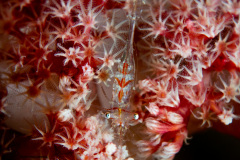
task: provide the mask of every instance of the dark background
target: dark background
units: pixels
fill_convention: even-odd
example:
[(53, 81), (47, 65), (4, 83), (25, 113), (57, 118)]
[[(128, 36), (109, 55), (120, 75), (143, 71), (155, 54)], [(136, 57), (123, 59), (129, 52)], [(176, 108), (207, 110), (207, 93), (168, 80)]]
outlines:
[(189, 144), (189, 145), (184, 144), (181, 149), (179, 153), (175, 156), (174, 160), (240, 160), (240, 139), (234, 137), (230, 135), (221, 133), (212, 129), (209, 129), (204, 131), (194, 134), (190, 140), (188, 140)]

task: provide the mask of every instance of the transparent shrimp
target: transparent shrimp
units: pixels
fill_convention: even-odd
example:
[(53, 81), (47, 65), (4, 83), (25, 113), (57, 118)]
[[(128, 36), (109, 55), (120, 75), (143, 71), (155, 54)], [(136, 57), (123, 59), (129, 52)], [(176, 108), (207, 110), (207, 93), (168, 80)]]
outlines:
[(105, 114), (106, 118), (112, 120), (112, 124), (113, 126), (116, 130), (118, 135), (120, 146), (121, 146), (123, 141), (123, 137), (125, 134), (127, 130), (129, 125), (135, 124), (136, 120), (138, 120), (139, 116), (137, 113), (133, 113), (131, 110), (130, 101), (134, 86), (135, 72), (135, 65), (133, 53), (133, 48), (134, 34), (137, 15), (136, 17), (137, 4), (137, 0), (132, 0), (130, 6), (132, 6), (132, 10), (128, 13), (129, 23), (129, 39), (127, 42), (127, 48), (123, 54), (122, 58), (121, 56), (121, 61), (118, 66), (118, 70), (116, 72), (114, 76), (113, 88), (112, 97), (112, 105), (110, 111)]

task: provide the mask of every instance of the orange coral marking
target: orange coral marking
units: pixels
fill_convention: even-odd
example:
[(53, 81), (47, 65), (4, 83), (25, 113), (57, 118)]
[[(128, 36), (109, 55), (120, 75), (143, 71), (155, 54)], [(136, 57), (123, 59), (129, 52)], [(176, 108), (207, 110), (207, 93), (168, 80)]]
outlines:
[(167, 94), (163, 91), (157, 94), (160, 98), (166, 98)]
[(88, 49), (87, 47), (84, 53), (86, 57), (93, 57), (94, 55), (94, 50), (93, 49), (89, 47)]

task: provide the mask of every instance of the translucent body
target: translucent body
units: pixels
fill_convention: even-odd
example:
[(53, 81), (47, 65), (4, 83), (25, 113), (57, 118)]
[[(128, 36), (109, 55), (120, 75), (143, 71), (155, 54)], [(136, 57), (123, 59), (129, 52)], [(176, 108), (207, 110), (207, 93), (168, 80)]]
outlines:
[(112, 124), (117, 131), (118, 135), (119, 135), (120, 140), (125, 133), (129, 125), (135, 124), (136, 120), (138, 119), (138, 115), (135, 113), (130, 110), (132, 110), (130, 104), (131, 97), (133, 88), (134, 87), (135, 71), (135, 66), (133, 52), (133, 42), (136, 19), (136, 0), (133, 0), (129, 2), (131, 2), (133, 7), (131, 11), (131, 12), (128, 13), (129, 23), (129, 37), (126, 46), (127, 44), (126, 50), (121, 58), (121, 61), (118, 66), (118, 70), (115, 72), (114, 79), (112, 97), (112, 103), (111, 107), (110, 112), (106, 113), (107, 118), (112, 120)]

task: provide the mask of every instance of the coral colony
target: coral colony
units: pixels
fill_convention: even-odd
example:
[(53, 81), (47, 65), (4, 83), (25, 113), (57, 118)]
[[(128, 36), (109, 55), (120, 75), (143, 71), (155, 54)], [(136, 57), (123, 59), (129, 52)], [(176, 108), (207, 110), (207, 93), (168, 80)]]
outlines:
[(240, 117), (235, 112), (240, 105), (240, 1), (236, 0), (88, 0), (1, 0), (0, 5), (0, 103), (1, 122), (0, 133), (0, 155), (1, 159), (12, 159), (31, 158), (61, 160), (69, 159), (88, 160), (96, 159), (103, 160), (164, 159), (173, 159), (176, 153), (180, 150), (183, 143), (188, 137), (188, 127), (190, 116), (203, 121), (199, 127), (211, 127), (213, 120), (228, 125)]

